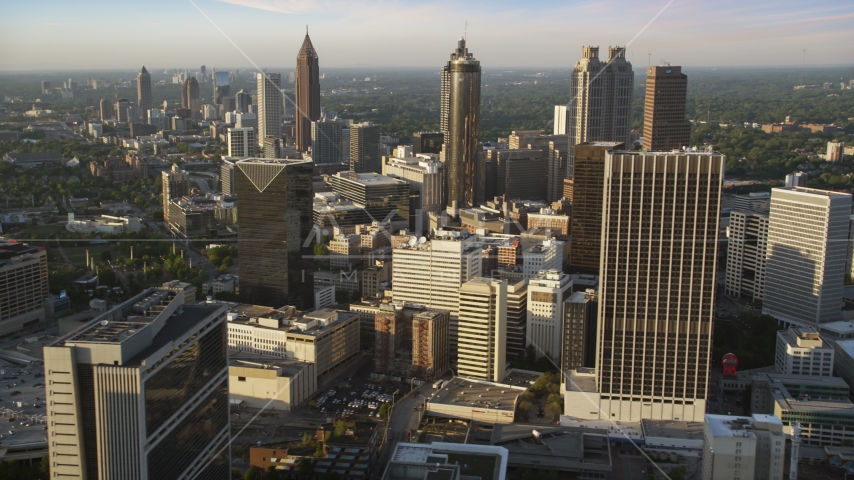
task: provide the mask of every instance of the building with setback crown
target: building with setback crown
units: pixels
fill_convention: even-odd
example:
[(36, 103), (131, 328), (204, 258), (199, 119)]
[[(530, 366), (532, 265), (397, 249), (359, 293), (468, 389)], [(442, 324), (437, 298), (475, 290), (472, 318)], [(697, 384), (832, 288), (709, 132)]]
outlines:
[(43, 349), (47, 408), (50, 470), (55, 477), (83, 479), (116, 478), (140, 480), (170, 478), (206, 478), (224, 480), (230, 478), (229, 454), (228, 365), (225, 306), (214, 304), (184, 305), (184, 296), (167, 289), (150, 288), (95, 318), (84, 326), (54, 341)]
[(311, 145), (311, 122), (320, 119), (320, 93), (318, 56), (313, 46), (306, 29), (306, 36), (297, 57), (295, 90), (296, 110), (296, 147), (298, 151), (303, 152), (307, 151)]
[(440, 114), (440, 127), (444, 136), (443, 156), (444, 154), (446, 199), (448, 207), (464, 208), (475, 205), (476, 165), (478, 149), (481, 78), (480, 62), (467, 50), (465, 38), (460, 38), (456, 51), (451, 54), (449, 62), (442, 68), (442, 76)]
[(764, 296), (762, 312), (787, 323), (802, 326), (816, 326), (822, 323), (835, 322), (841, 319), (842, 298), (845, 276), (848, 233), (851, 212), (852, 196), (848, 194), (802, 187), (773, 188), (770, 208)]
[(35, 326), (44, 319), (46, 314), (44, 304), (49, 294), (48, 287), (48, 272), (46, 250), (42, 247), (30, 246), (22, 243), (2, 241), (0, 245), (0, 331), (8, 333)]
[(281, 76), (277, 73), (262, 73), (260, 72), (256, 74), (257, 89), (258, 123), (258, 141), (262, 146), (264, 138), (280, 138), (282, 135), (283, 111), (281, 87)]
[(583, 142), (596, 141), (603, 141), (631, 143), (631, 111), (634, 75), (631, 63), (625, 60), (625, 47), (609, 47), (609, 56), (606, 62), (599, 59), (599, 47), (585, 46), (582, 50), (582, 59), (576, 63), (571, 79), (571, 99), (568, 105), (555, 106), (554, 135), (568, 135), (567, 170), (567, 178), (573, 178), (574, 162), (573, 146)]
[(241, 302), (278, 307), (291, 304), (301, 310), (312, 309), (314, 301), (312, 255), (309, 239), (312, 231), (312, 186), (313, 166), (310, 161), (282, 159), (246, 159), (235, 162), (235, 183), (240, 199), (240, 227), (238, 237), (238, 247), (241, 253), (240, 264), (240, 298)]
[(687, 76), (681, 72), (681, 66), (662, 65), (647, 67), (645, 104), (644, 108), (644, 124), (643, 149), (650, 151), (667, 151), (689, 146), (691, 130), (690, 122), (685, 118), (685, 112), (687, 81)]
[[(141, 112), (146, 112), (152, 108), (151, 76), (143, 65), (141, 70), (137, 76), (138, 103), (138, 107)], [(143, 122), (148, 119), (142, 118)]]
[(725, 157), (719, 154), (701, 153), (680, 154), (608, 151), (605, 159), (603, 205), (596, 387), (599, 393), (568, 391), (566, 404), (588, 402), (575, 413), (583, 417), (591, 415), (588, 398), (599, 397), (599, 407), (592, 415), (599, 418), (621, 421), (638, 421), (642, 419), (678, 419), (684, 421), (702, 421), (705, 411), (712, 346), (720, 206)]

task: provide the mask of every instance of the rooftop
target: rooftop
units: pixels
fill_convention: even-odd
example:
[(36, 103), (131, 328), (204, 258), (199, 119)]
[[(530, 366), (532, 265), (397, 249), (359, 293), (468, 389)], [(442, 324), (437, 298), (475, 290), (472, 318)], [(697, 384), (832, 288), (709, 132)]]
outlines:
[(517, 386), (467, 379), (459, 377), (454, 377), (439, 390), (435, 391), (429, 399), (427, 403), (451, 405), (465, 405), (475, 407), (479, 406), (488, 408), (514, 410), (517, 396), (526, 391), (529, 387)]
[[(122, 343), (158, 318), (167, 308), (177, 294), (166, 290), (152, 289), (139, 295), (98, 317), (84, 328), (61, 340), (61, 344), (70, 343)], [(124, 307), (130, 311), (122, 313), (121, 320), (110, 320), (106, 318), (115, 318), (115, 313)]]
[(696, 440), (703, 441), (703, 422), (691, 422), (672, 420), (655, 420), (643, 419), (641, 422), (643, 431), (645, 437), (657, 437)]
[(734, 437), (755, 438), (755, 434), (744, 427), (750, 427), (752, 424), (752, 417), (746, 417), (717, 415), (705, 414), (705, 422), (711, 430), (714, 437)]
[(344, 179), (367, 186), (372, 185), (396, 185), (403, 184), (408, 185), (405, 181), (376, 173), (357, 173), (353, 171), (346, 171), (342, 172), (338, 172), (334, 177)]
[(307, 312), (297, 311), (294, 307), (286, 306), (279, 309), (274, 309), (270, 307), (244, 304), (231, 304), (228, 309), (228, 321), (235, 324), (243, 324), (257, 328), (287, 331), (295, 334), (308, 335), (318, 335), (325, 332), (334, 327), (359, 315), (359, 313), (336, 308), (324, 308)]
[(312, 162), (308, 160), (298, 159), (282, 159), (260, 158), (248, 158), (244, 159), (240, 159), (233, 163), (238, 164), (242, 163), (263, 164), (267, 164), (286, 165), (299, 164), (306, 163), (311, 164)]

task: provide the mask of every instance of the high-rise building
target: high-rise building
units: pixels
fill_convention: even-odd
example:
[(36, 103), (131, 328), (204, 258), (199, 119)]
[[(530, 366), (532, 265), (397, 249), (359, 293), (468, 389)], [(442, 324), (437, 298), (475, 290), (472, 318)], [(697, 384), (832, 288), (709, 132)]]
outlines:
[(49, 94), (50, 92), (51, 85), (50, 81), (43, 81), (45, 80), (41, 81), (41, 93), (44, 94)]
[(218, 105), (222, 103), (222, 99), (230, 97), (230, 77), (227, 71), (223, 72), (223, 71), (218, 72), (213, 68), (212, 78), (213, 76), (213, 92), (214, 104)]
[(572, 194), (569, 198), (572, 204), (570, 251), (569, 267), (571, 271), (595, 274), (599, 275), (603, 195), (605, 164), (607, 152), (625, 148), (625, 144), (618, 142), (584, 142), (575, 146), (575, 174), (572, 183)]
[(681, 72), (681, 66), (662, 65), (647, 67), (644, 119), (643, 149), (650, 151), (669, 151), (690, 145), (691, 124), (685, 117), (687, 82), (687, 76)]
[(379, 305), (379, 310), (374, 317), (374, 369), (386, 371), (394, 368), (396, 353), (406, 348), (408, 343), (412, 340), (411, 323), (404, 315), (403, 306), (389, 303)]
[(849, 223), (851, 214), (852, 196), (848, 194), (802, 187), (787, 188), (773, 188), (769, 218), (765, 285), (762, 312), (785, 322), (801, 326), (811, 326), (840, 320), (845, 273)]
[(259, 144), (262, 144), (264, 138), (280, 138), (282, 135), (281, 126), (283, 122), (282, 116), (283, 108), (282, 104), (281, 81), (281, 76), (277, 73), (262, 73), (256, 73), (257, 88), (258, 122), (258, 138)]
[(825, 157), (826, 161), (842, 161), (844, 154), (845, 146), (844, 142), (830, 141), (827, 145), (827, 149)]
[(141, 71), (137, 74), (137, 79), (138, 101), (137, 106), (141, 112), (146, 112), (152, 108), (151, 76), (143, 65)]
[(357, 173), (350, 171), (344, 171), (331, 176), (327, 180), (333, 191), (348, 200), (361, 205), (373, 221), (391, 224), (395, 229), (407, 228), (409, 221), (409, 184), (403, 180), (372, 173)]
[(63, 478), (90, 479), (105, 478), (150, 479), (199, 477), (223, 480), (230, 479), (228, 365), (225, 305), (213, 304), (184, 305), (184, 295), (169, 289), (151, 288), (95, 318), (84, 326), (44, 347), (44, 368), (46, 389), (47, 431), (51, 475)]
[(606, 63), (598, 58), (599, 47), (584, 46), (582, 50), (582, 59), (576, 63), (571, 79), (571, 97), (568, 105), (555, 106), (554, 135), (568, 135), (567, 169), (567, 178), (573, 178), (574, 162), (574, 146), (583, 142), (602, 141), (631, 143), (631, 109), (633, 94), (634, 75), (631, 63), (625, 60), (625, 47), (609, 47), (609, 57)]
[(101, 99), (99, 103), (100, 109), (100, 117), (102, 121), (113, 118), (112, 107), (111, 102), (107, 99)]
[(336, 164), (343, 162), (343, 156), (341, 148), (342, 141), (341, 137), (342, 133), (342, 125), (340, 121), (336, 120), (320, 118), (319, 120), (311, 122), (311, 141), (312, 161), (316, 164), (320, 165), (327, 164)]
[(235, 107), (237, 111), (244, 113), (249, 113), (249, 107), (252, 103), (252, 96), (243, 89), (240, 89), (235, 95)]
[(767, 257), (767, 248), (769, 228), (769, 218), (768, 214), (733, 209), (730, 213), (730, 224), (727, 228), (728, 241), (725, 286), (727, 295), (734, 298), (740, 298), (744, 297), (752, 301), (762, 301), (764, 292)]
[(459, 291), (462, 284), (475, 277), (481, 276), (481, 250), (475, 238), (439, 230), (433, 240), (422, 242), (416, 239), (402, 245), (393, 245), (392, 275), (395, 301), (403, 301), (451, 311), (450, 346), (452, 359), (456, 359), (457, 349), (457, 326), (459, 307)]
[(557, 270), (549, 270), (540, 272), (530, 279), (528, 287), (527, 321), (526, 330), (526, 346), (533, 346), (537, 357), (547, 357), (556, 365), (560, 365), (563, 331), (563, 303), (572, 293), (572, 281), (569, 275)]
[[(598, 296), (595, 290), (589, 289), (585, 291), (578, 291), (571, 294), (569, 298), (564, 300), (563, 309), (562, 348), (560, 372), (568, 372), (582, 367), (595, 368), (596, 364), (596, 345), (598, 302)], [(564, 375), (560, 383), (564, 384), (566, 379)]]
[(232, 158), (223, 158), (221, 168), (220, 167), (221, 187), (222, 193), (227, 196), (235, 196), (236, 192), (234, 170), (235, 167), (234, 162), (238, 159)]
[(450, 325), (450, 314), (447, 310), (427, 309), (414, 316), (412, 320), (412, 364), (417, 370), (419, 375), (423, 375), (427, 378), (431, 379), (446, 372), (450, 365), (449, 333)]
[(541, 271), (562, 271), (563, 265), (563, 254), (564, 242), (551, 238), (546, 239), (522, 252), (523, 279), (530, 280), (537, 276)]
[(278, 307), (291, 304), (302, 310), (313, 308), (314, 298), (314, 288), (312, 272), (312, 249), (308, 240), (312, 230), (312, 185), (313, 167), (311, 162), (302, 160), (272, 159), (246, 159), (235, 162), (235, 183), (240, 201), (240, 227), (238, 237), (238, 247), (240, 251), (240, 298), (241, 302)]
[(494, 160), (496, 171), (496, 180), (494, 190), (488, 190), (494, 192), (494, 196), (504, 196), (508, 199), (542, 200), (546, 199), (548, 160), (541, 150), (524, 148), (525, 149), (496, 149), (485, 152), (487, 158)]
[(123, 98), (116, 101), (114, 113), (117, 122), (122, 123), (129, 123), (130, 119), (130, 114), (129, 110), (132, 108), (129, 100)]
[(442, 196), (444, 192), (443, 185), (442, 163), (427, 155), (421, 155), (416, 157), (390, 158), (385, 166), (385, 173), (390, 176), (399, 178), (407, 182), (410, 187), (410, 193), (417, 193), (417, 201), (414, 205), (410, 205), (410, 219), (409, 230), (419, 233), (426, 231), (429, 225), (429, 213), (440, 214), (444, 207)]
[(548, 161), (547, 185), (546, 200), (549, 202), (555, 202), (565, 196), (563, 191), (567, 168), (568, 142), (568, 136), (564, 135), (552, 136), (554, 139), (549, 142), (547, 155)]
[(603, 206), (597, 361), (600, 418), (624, 421), (637, 421), (641, 419), (679, 419), (683, 421), (702, 421), (705, 409), (712, 348), (721, 192), (725, 162), (725, 156), (711, 153), (692, 153), (688, 154), (621, 152), (608, 151), (605, 164)]
[(189, 194), (189, 177), (186, 171), (181, 171), (177, 165), (173, 165), (171, 171), (162, 171), (162, 195), (164, 220), (168, 225), (169, 221), (169, 203), (174, 199), (178, 199)]
[(199, 84), (195, 77), (191, 77), (184, 82), (181, 90), (182, 108), (191, 109), (194, 114), (198, 114), (201, 106)]
[(444, 134), (441, 132), (417, 132), (412, 134), (412, 150), (413, 154), (438, 154), (441, 152), (444, 141)]
[(311, 145), (311, 122), (320, 119), (320, 93), (318, 56), (306, 30), (306, 36), (297, 57), (295, 89), (296, 111), (296, 147), (299, 152), (306, 152)]
[(228, 156), (235, 158), (246, 158), (255, 157), (256, 142), (255, 139), (255, 130), (252, 128), (228, 128)]
[(360, 173), (382, 173), (382, 160), (380, 152), (380, 134), (379, 127), (370, 122), (357, 123), (350, 126), (350, 169), (355, 172)]
[(201, 65), (200, 70), (200, 77), (202, 78), (202, 82), (205, 82), (207, 78), (206, 73), (206, 67), (205, 65)]
[(507, 281), (480, 277), (476, 277), (462, 284), (459, 290), (459, 304), (457, 374), (463, 377), (500, 383), (505, 377), (507, 316)]
[(46, 250), (42, 247), (36, 247), (21, 243), (2, 241), (0, 245), (0, 332), (9, 333), (35, 326), (45, 319), (46, 313), (44, 303), (48, 296), (48, 272)]
[(440, 125), (445, 142), (443, 147), (446, 197), (448, 207), (464, 208), (475, 204), (477, 174), (476, 169), (478, 151), (481, 78), (480, 62), (467, 50), (465, 38), (458, 40), (458, 46), (442, 70)]
[[(508, 359), (512, 359), (524, 354), (526, 347), (527, 300), (528, 293), (526, 280), (512, 280), (508, 282), (507, 293), (507, 322), (506, 345), (506, 355)], [(487, 274), (490, 272), (483, 272)]]

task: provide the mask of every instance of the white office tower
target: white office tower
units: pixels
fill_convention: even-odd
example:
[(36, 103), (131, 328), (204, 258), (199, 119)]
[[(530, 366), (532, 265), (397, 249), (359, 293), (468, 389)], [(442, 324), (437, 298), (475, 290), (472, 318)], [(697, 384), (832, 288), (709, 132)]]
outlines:
[(733, 210), (730, 214), (730, 224), (727, 229), (728, 242), (725, 286), (727, 295), (734, 298), (746, 298), (752, 301), (762, 301), (764, 291), (766, 270), (766, 256), (769, 226), (769, 216), (765, 213), (756, 213), (748, 211)]
[(781, 420), (776, 415), (754, 414), (750, 417), (715, 415), (705, 415), (701, 480), (783, 480), (783, 475), (785, 462), (786, 438)]
[(262, 146), (264, 138), (278, 138), (282, 137), (283, 109), (282, 93), (280, 89), (281, 83), (281, 78), (280, 74), (274, 73), (256, 73), (257, 87), (258, 123), (258, 129), (257, 142)]
[(793, 327), (777, 332), (777, 339), (775, 357), (775, 367), (779, 373), (789, 375), (803, 375), (831, 377), (833, 373), (834, 357), (834, 348), (822, 339), (818, 331), (811, 327)]
[(567, 178), (572, 178), (574, 164), (573, 157), (574, 145), (589, 141), (608, 141), (623, 142), (631, 146), (631, 112), (634, 76), (631, 63), (625, 60), (625, 47), (609, 47), (609, 56), (607, 60), (598, 59), (599, 47), (584, 46), (582, 50), (582, 59), (576, 63), (571, 79), (571, 97), (567, 105), (555, 106), (554, 135), (568, 135), (567, 170)]
[(410, 223), (410, 230), (417, 233), (425, 232), (429, 227), (429, 213), (441, 213), (443, 206), (443, 187), (444, 183), (441, 163), (436, 155), (420, 154), (416, 156), (391, 157), (385, 165), (385, 175), (399, 178), (407, 182), (410, 186), (410, 194), (417, 192), (421, 203), (410, 209), (410, 215), (413, 219)]
[(392, 276), (393, 280), (393, 297), (396, 302), (401, 301), (410, 302), (432, 308), (447, 310), (451, 312), (450, 342), (452, 359), (456, 359), (457, 351), (459, 300), (459, 290), (462, 284), (481, 275), (482, 249), (478, 244), (476, 236), (467, 236), (465, 232), (437, 230), (432, 241), (426, 241), (413, 237), (408, 243), (404, 243), (393, 249)]
[(536, 245), (522, 252), (523, 260), (523, 271), (524, 279), (530, 280), (540, 272), (552, 270), (562, 271), (563, 265), (563, 254), (564, 242), (549, 238)]
[(102, 314), (84, 326), (44, 347), (45, 388), (48, 429), (50, 470), (53, 477), (75, 479), (123, 479), (136, 480), (209, 478), (226, 480), (230, 478), (229, 449), (228, 365), (226, 327), (226, 306), (222, 304), (184, 305), (184, 295), (176, 290), (152, 288)]
[(770, 315), (781, 321), (802, 326), (815, 326), (819, 324), (841, 320), (842, 298), (845, 274), (849, 223), (852, 204), (852, 195), (802, 187), (772, 189), (764, 296), (762, 313)]
[(526, 329), (526, 346), (533, 345), (538, 359), (546, 355), (556, 366), (560, 365), (563, 334), (562, 329), (563, 321), (563, 302), (571, 296), (572, 284), (571, 277), (558, 270), (541, 271), (531, 279), (528, 286), (527, 320)]
[(505, 376), (507, 320), (507, 281), (480, 277), (476, 277), (460, 286), (459, 297), (458, 344), (458, 375), (469, 378), (497, 382), (501, 382)]
[(255, 157), (256, 145), (254, 128), (228, 128), (228, 156), (235, 158), (248, 158)]

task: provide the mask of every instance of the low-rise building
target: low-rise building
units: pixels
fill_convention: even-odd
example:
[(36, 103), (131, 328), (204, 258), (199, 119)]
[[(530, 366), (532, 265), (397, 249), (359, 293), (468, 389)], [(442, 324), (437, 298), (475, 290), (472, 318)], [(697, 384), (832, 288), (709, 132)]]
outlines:
[(290, 358), (316, 364), (316, 371), (319, 378), (335, 373), (337, 369), (355, 358), (360, 350), (360, 317), (358, 313), (325, 308), (309, 312), (300, 312), (290, 305), (277, 310), (267, 307), (239, 304), (230, 307), (228, 314), (228, 344), (231, 349), (263, 356), (282, 358)]
[(493, 426), (490, 443), (494, 446), (506, 448), (508, 452), (508, 466), (514, 468), (529, 468), (534, 465), (543, 470), (556, 471), (561, 478), (606, 479), (612, 470), (610, 445), (606, 430), (549, 425), (512, 423)]
[(786, 439), (780, 419), (773, 415), (754, 414), (750, 417), (740, 417), (706, 414), (705, 418), (704, 435), (704, 446), (702, 462), (702, 480), (730, 480), (734, 479), (751, 480), (782, 480), (785, 467), (785, 449)]
[(550, 238), (522, 252), (523, 264), (523, 272), (525, 280), (530, 280), (543, 271), (562, 271), (563, 265), (563, 254), (564, 242)]
[(568, 215), (563, 215), (551, 208), (542, 208), (539, 213), (527, 213), (527, 227), (529, 231), (545, 230), (549, 232), (554, 236), (569, 234), (569, 227), (570, 219)]
[(229, 366), (229, 393), (231, 402), (241, 408), (261, 409), (277, 411), (289, 411), (308, 400), (317, 390), (316, 364), (294, 360), (247, 356), (231, 356)]
[(330, 286), (322, 287), (317, 285), (314, 289), (314, 294), (315, 302), (314, 304), (316, 309), (319, 309), (331, 306), (335, 304), (335, 291), (334, 287)]
[(328, 248), (329, 250), (330, 265), (333, 267), (345, 267), (357, 263), (361, 260), (360, 255), (360, 236), (354, 234), (348, 235), (340, 234), (330, 239)]
[(116, 216), (102, 215), (89, 219), (77, 220), (74, 213), (68, 213), (68, 219), (66, 225), (66, 230), (76, 233), (95, 233), (118, 234), (125, 232), (139, 232), (141, 228), (141, 220), (137, 217)]
[(833, 375), (834, 355), (834, 349), (826, 342), (822, 338), (816, 329), (809, 327), (792, 327), (786, 330), (778, 331), (775, 359), (775, 365), (779, 373), (786, 374), (821, 376), (829, 377)]
[(479, 478), (480, 479), (505, 480), (509, 457), (507, 448), (496, 446), (434, 442), (430, 444), (408, 443), (400, 442), (396, 446), (390, 461), (385, 469), (381, 480), (458, 480)]
[(206, 295), (210, 294), (213, 295), (223, 292), (235, 293), (235, 276), (229, 274), (219, 276), (215, 279), (202, 283), (202, 293)]
[(169, 209), (168, 220), (169, 227), (172, 232), (183, 238), (191, 238), (199, 236), (207, 237), (234, 237), (235, 235), (228, 230), (229, 226), (237, 224), (237, 215), (236, 198), (210, 194), (202, 196), (186, 196), (171, 200), (168, 204)]
[(392, 275), (392, 260), (375, 260), (372, 265), (362, 271), (362, 296), (366, 298), (379, 298), (383, 296), (383, 292), (391, 287)]
[(434, 390), (425, 403), (426, 415), (431, 416), (497, 424), (508, 424), (513, 423), (516, 408), (521, 394), (528, 390), (527, 387), (456, 377), (442, 383), (439, 389)]

